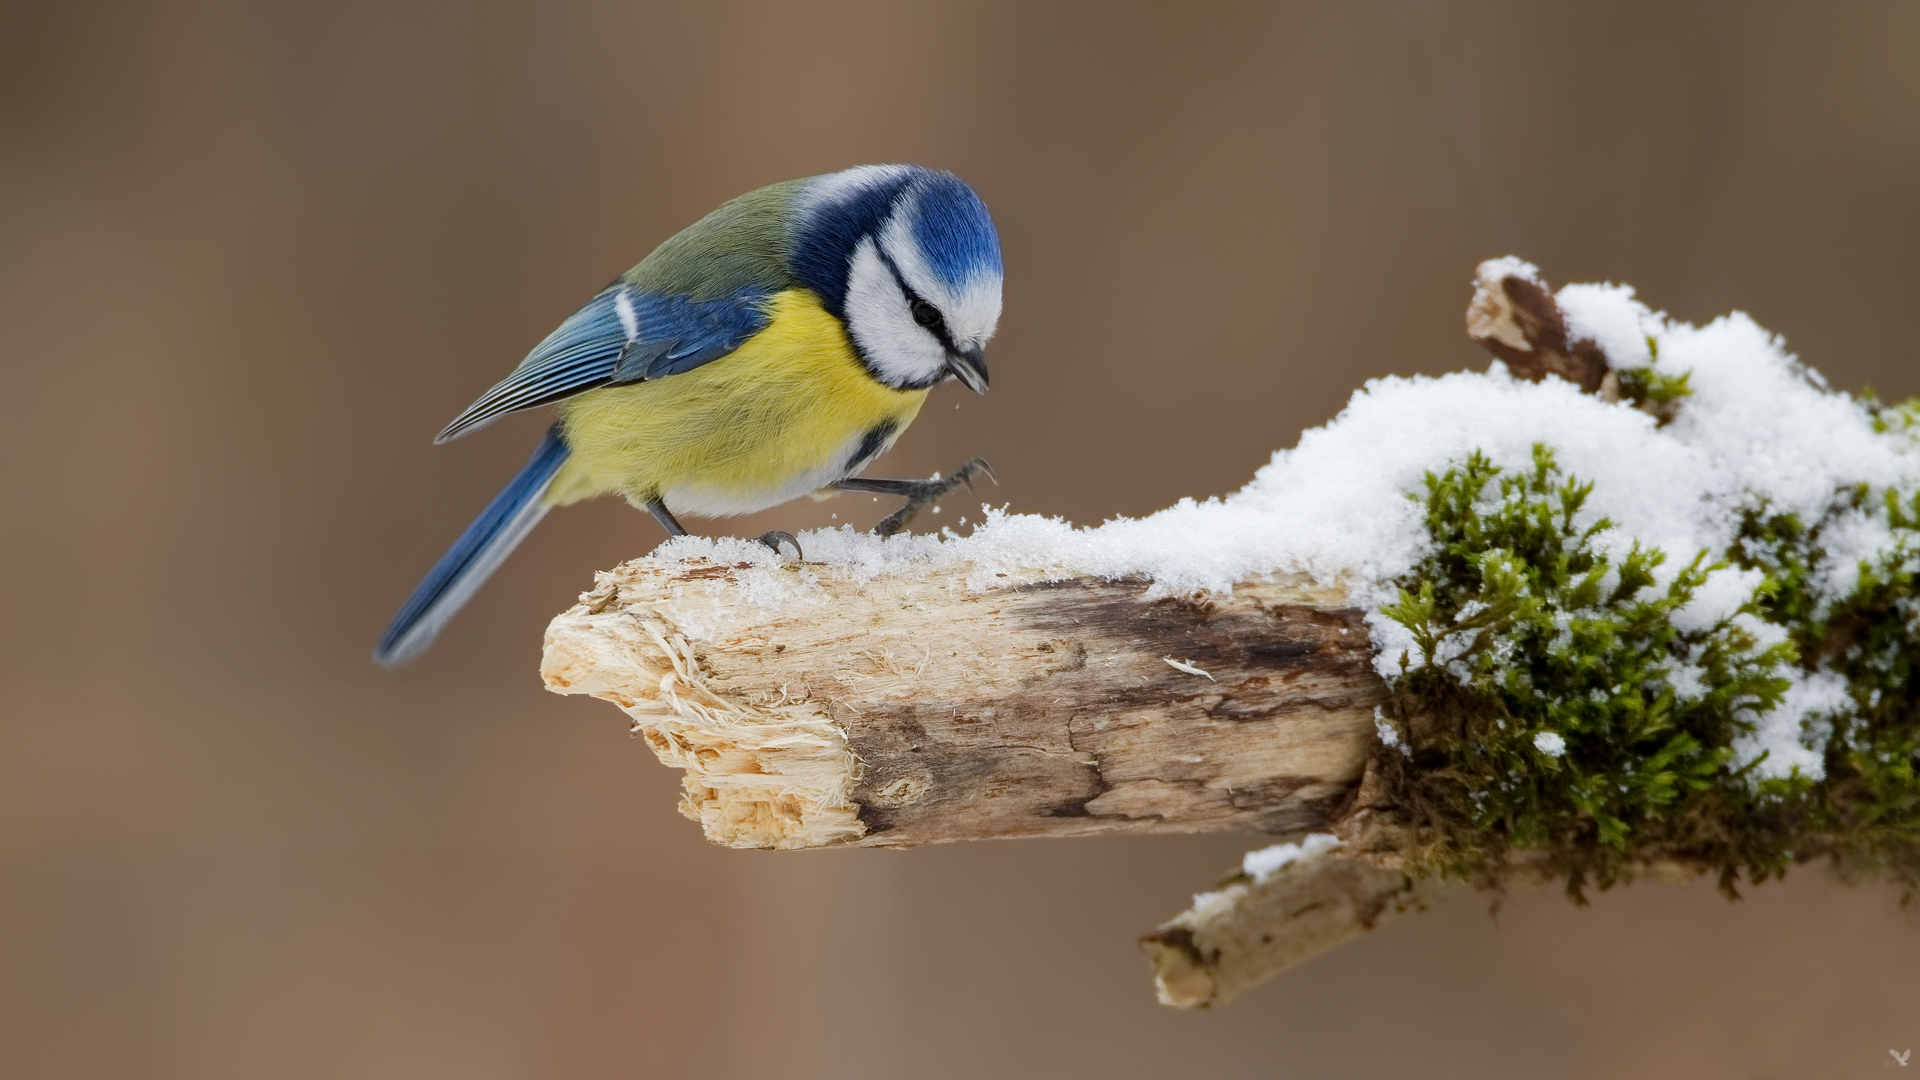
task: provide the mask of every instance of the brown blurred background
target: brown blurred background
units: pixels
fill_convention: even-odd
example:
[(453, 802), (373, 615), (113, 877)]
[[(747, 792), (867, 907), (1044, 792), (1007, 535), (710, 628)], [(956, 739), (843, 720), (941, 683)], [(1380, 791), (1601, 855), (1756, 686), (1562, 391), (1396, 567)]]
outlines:
[[(1159, 1009), (1132, 941), (1259, 841), (1248, 836), (1011, 843), (912, 851), (775, 854), (712, 849), (674, 811), (677, 785), (607, 704), (544, 694), (536, 674), (541, 629), (601, 569), (657, 543), (655, 526), (622, 504), (594, 504), (552, 516), (421, 664), (390, 675), (367, 662), (369, 645), (416, 578), (521, 461), (545, 420), (527, 415), (442, 449), (429, 437), (598, 286), (721, 200), (759, 184), (874, 160), (948, 166), (977, 185), (1001, 223), (1009, 280), (990, 396), (943, 388), (883, 471), (916, 475), (982, 452), (1002, 476), (990, 499), (1087, 523), (1232, 489), (1371, 376), (1480, 366), (1460, 322), (1474, 261), (1513, 250), (1558, 281), (1620, 279), (1684, 319), (1744, 307), (1843, 387), (1918, 392), (1911, 318), (1920, 284), (1920, 4), (1354, 2), (1338, 4), (774, 3), (10, 0), (0, 6), (0, 805), (0, 1075), (11, 1078), (1042, 1077), (1875, 1076), (1920, 1037), (1920, 927), (1886, 887), (1838, 888), (1814, 868), (1730, 906), (1705, 887), (1638, 886), (1579, 911), (1550, 891), (1512, 897), (1495, 921), (1479, 898), (1389, 928), (1211, 1015)], [(747, 534), (875, 515), (845, 499), (704, 526)]]

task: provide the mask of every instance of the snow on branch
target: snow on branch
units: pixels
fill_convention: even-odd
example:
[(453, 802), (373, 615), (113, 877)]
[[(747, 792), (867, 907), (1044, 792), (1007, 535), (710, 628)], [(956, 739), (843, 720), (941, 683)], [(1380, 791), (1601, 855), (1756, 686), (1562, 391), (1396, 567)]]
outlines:
[[(1569, 827), (1552, 813), (1600, 804), (1568, 786), (1580, 768), (1619, 767), (1618, 710), (1718, 717), (1725, 748), (1695, 737), (1692, 751), (1738, 799), (1812, 800), (1836, 761), (1855, 772), (1844, 786), (1877, 822), (1901, 804), (1908, 823), (1852, 846), (1799, 844), (1863, 866), (1898, 865), (1920, 829), (1911, 808), (1913, 723), (1904, 681), (1841, 660), (1876, 612), (1912, 608), (1920, 502), (1907, 515), (1895, 495), (1920, 490), (1912, 411), (1836, 394), (1743, 314), (1694, 328), (1647, 309), (1623, 286), (1573, 285), (1551, 293), (1532, 265), (1504, 258), (1479, 267), (1467, 333), (1498, 358), (1490, 372), (1372, 380), (1335, 420), (1281, 451), (1239, 492), (1093, 528), (990, 509), (973, 532), (879, 538), (842, 529), (803, 534), (798, 564), (743, 540), (683, 537), (607, 573), (548, 629), (543, 674), (551, 690), (613, 701), (663, 762), (685, 770), (682, 810), (715, 842), (736, 847), (899, 846), (992, 838), (1240, 830), (1308, 840), (1255, 851), (1242, 870), (1144, 940), (1164, 1002), (1187, 1007), (1217, 1003), (1399, 911), (1420, 909), (1508, 861), (1604, 885), (1642, 865), (1729, 871), (1679, 838), (1662, 847), (1631, 844), (1686, 785), (1649, 781), (1645, 802), (1602, 809)], [(1529, 649), (1566, 649), (1612, 608), (1657, 592), (1673, 631), (1615, 703), (1600, 688), (1546, 701), (1539, 716), (1517, 717), (1497, 767), (1524, 771), (1559, 847), (1541, 848), (1526, 831), (1461, 842), (1481, 796), (1466, 790), (1453, 810), (1414, 774), (1464, 745), (1426, 685), (1498, 688), (1501, 665)], [(1489, 600), (1450, 594), (1438, 509), (1447, 497), (1474, 523), (1552, 519), (1595, 566), (1586, 579), (1552, 584), (1501, 562), (1468, 563)], [(1781, 621), (1782, 582), (1790, 582), (1802, 625)], [(1779, 873), (1748, 844), (1748, 874)], [(1847, 746), (1865, 746), (1884, 767), (1847, 759)], [(1737, 671), (1744, 697), (1728, 701), (1724, 672)], [(1444, 820), (1453, 846), (1431, 840)]]

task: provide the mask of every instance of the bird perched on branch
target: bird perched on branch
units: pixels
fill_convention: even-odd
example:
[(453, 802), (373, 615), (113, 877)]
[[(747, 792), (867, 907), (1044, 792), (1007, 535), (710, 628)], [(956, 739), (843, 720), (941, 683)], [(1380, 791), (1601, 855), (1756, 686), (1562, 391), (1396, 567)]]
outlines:
[[(1002, 261), (993, 221), (975, 191), (950, 173), (905, 165), (869, 166), (771, 185), (734, 199), (668, 240), (560, 325), (522, 363), (445, 428), (435, 442), (458, 438), (509, 412), (558, 403), (558, 417), (524, 468), (465, 531), (407, 600), (373, 651), (375, 661), (392, 668), (418, 655), (550, 508), (613, 492), (650, 513), (671, 536), (685, 534), (675, 514), (729, 515), (757, 511), (810, 492), (831, 488), (905, 497), (906, 504), (875, 527), (882, 536), (899, 530), (916, 512), (986, 468), (975, 458), (949, 477), (924, 480), (871, 479), (855, 475), (890, 446), (917, 414), (930, 388), (951, 377), (982, 393), (988, 382), (982, 352), (1001, 311)], [(776, 548), (792, 537), (772, 532), (761, 540)]]

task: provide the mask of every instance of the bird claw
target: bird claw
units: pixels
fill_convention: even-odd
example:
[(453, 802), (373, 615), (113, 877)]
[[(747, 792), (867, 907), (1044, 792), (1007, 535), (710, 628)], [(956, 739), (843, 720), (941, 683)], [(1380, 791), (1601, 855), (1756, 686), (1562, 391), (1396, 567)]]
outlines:
[(986, 460), (981, 457), (975, 457), (970, 459), (956, 471), (956, 477), (964, 482), (971, 492), (973, 488), (972, 479), (974, 475), (983, 474), (997, 486), (998, 482), (997, 477)]
[(804, 562), (804, 554), (800, 544), (792, 534), (784, 531), (775, 530), (768, 532), (757, 538), (757, 542), (773, 551), (777, 556), (781, 554), (781, 548), (783, 544), (791, 546), (795, 553), (795, 561)]
[(927, 480), (914, 484), (907, 494), (907, 503), (874, 526), (873, 534), (884, 538), (899, 533), (924, 508), (963, 486), (973, 491), (972, 477), (983, 473), (997, 484), (997, 478), (984, 458), (976, 457), (967, 461), (948, 477)]

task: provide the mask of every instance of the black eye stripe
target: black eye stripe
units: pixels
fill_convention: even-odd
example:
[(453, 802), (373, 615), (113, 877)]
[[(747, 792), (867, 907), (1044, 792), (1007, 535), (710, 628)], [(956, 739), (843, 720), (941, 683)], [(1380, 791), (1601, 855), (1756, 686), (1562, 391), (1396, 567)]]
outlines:
[[(876, 243), (874, 249), (894, 279), (898, 287), (908, 299), (910, 311), (916, 323), (935, 335), (946, 350), (955, 354), (959, 351), (952, 338), (939, 309), (919, 295), (905, 280), (891, 256)], [(932, 312), (933, 318), (931, 322), (923, 321), (920, 316), (923, 308)]]

